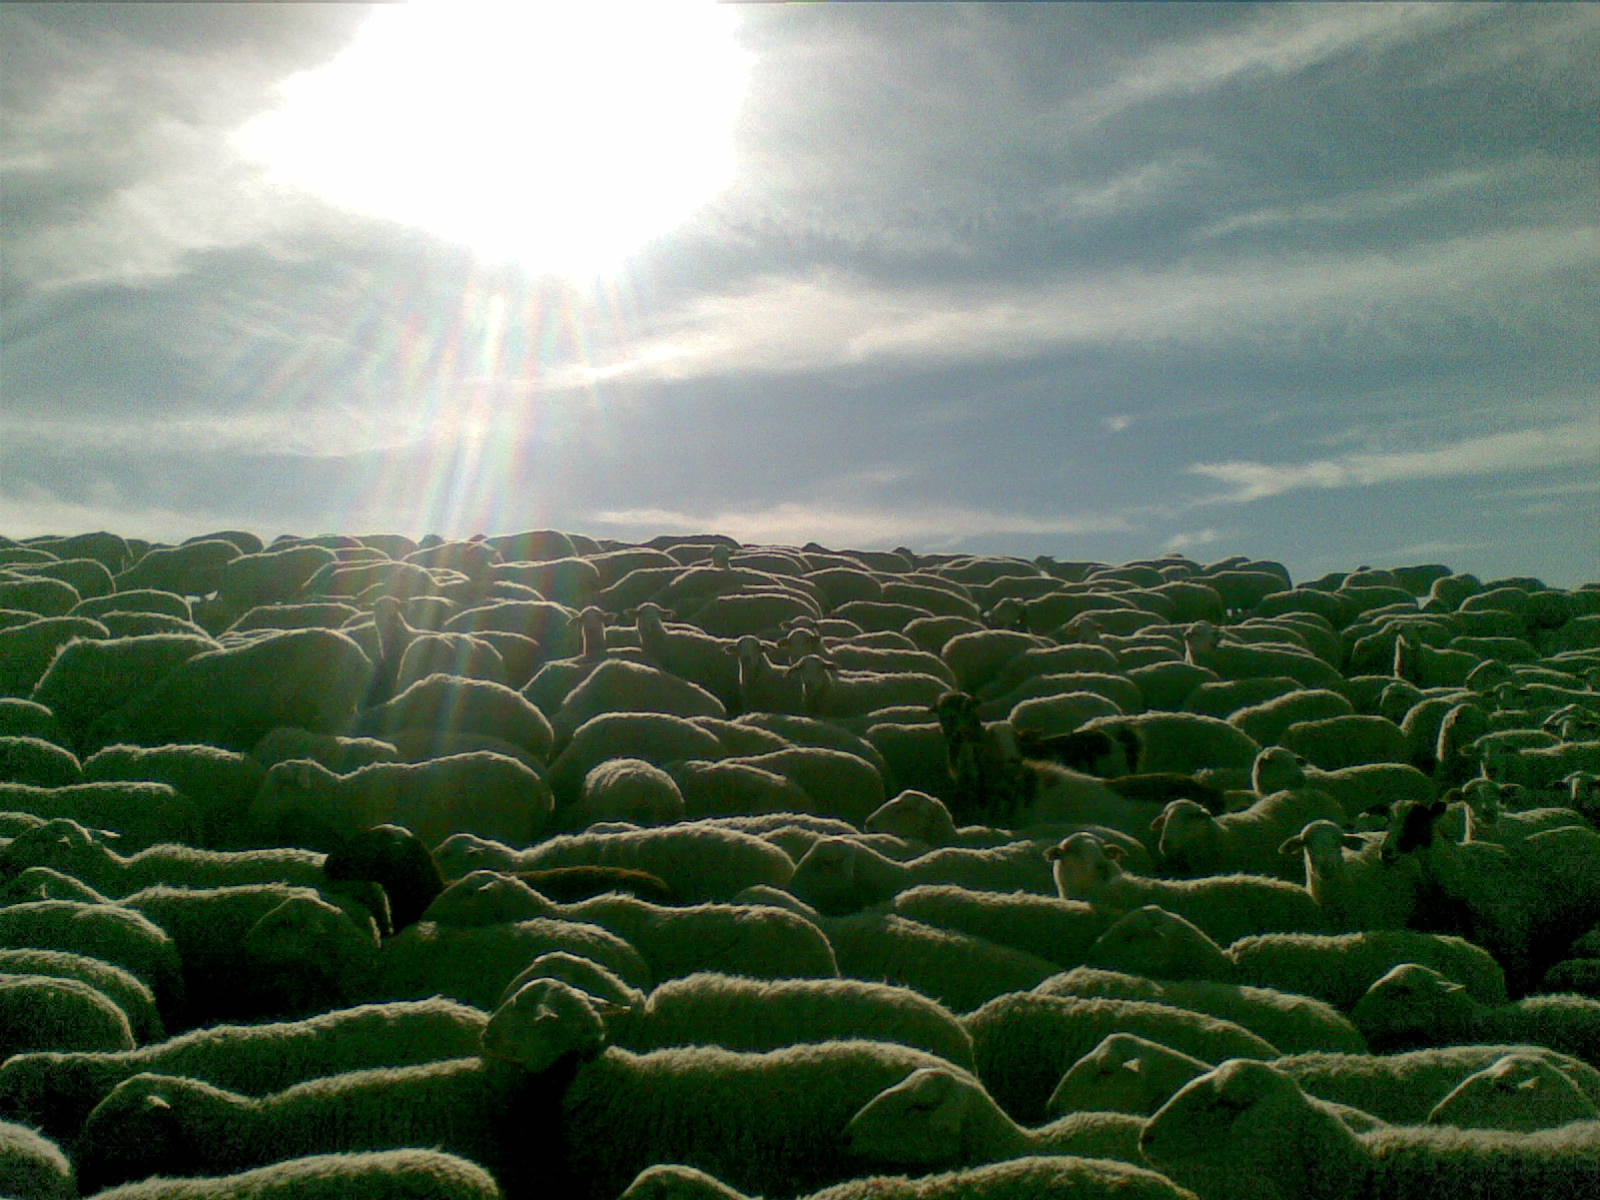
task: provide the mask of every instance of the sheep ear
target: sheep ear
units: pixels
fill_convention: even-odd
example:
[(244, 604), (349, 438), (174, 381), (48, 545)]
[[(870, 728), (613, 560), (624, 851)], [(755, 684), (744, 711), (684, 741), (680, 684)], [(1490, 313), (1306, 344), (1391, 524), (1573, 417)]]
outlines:
[(1103, 852), (1107, 858), (1120, 865), (1125, 857), (1125, 850), (1120, 844), (1112, 843), (1108, 843), (1103, 846)]
[(1168, 820), (1170, 813), (1170, 809), (1165, 808), (1154, 817), (1150, 823), (1149, 828), (1158, 833), (1163, 832)]
[(1356, 851), (1363, 849), (1367, 844), (1366, 840), (1358, 835), (1353, 833), (1346, 833), (1343, 837), (1341, 844), (1344, 848)]
[(1302, 854), (1304, 847), (1303, 835), (1296, 834), (1282, 842), (1279, 848), (1279, 854), (1286, 856), (1292, 856)]

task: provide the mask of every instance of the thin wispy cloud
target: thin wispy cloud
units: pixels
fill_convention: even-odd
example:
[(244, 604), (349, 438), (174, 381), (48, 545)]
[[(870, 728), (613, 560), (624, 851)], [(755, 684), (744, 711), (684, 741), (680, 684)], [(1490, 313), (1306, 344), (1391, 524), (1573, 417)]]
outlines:
[[(889, 289), (838, 271), (772, 279), (737, 294), (696, 299), (670, 318), (671, 328), (646, 339), (623, 360), (597, 368), (574, 368), (573, 378), (656, 377), (682, 379), (725, 372), (818, 370), (877, 361), (1008, 361), (1090, 344), (1257, 343), (1286, 331), (1333, 335), (1387, 322), (1377, 335), (1404, 338), (1406, 329), (1447, 313), (1492, 321), (1521, 319), (1547, 302), (1536, 281), (1600, 262), (1600, 239), (1593, 228), (1555, 226), (1449, 239), (1394, 253), (1288, 255), (1177, 264), (1165, 271), (1126, 270), (1063, 275), (1044, 285), (979, 287), (966, 294), (924, 289)], [(1511, 292), (1520, 296), (1516, 310), (1504, 307)], [(1558, 310), (1556, 320), (1577, 315)]]
[(1230, 486), (1227, 492), (1202, 499), (1201, 503), (1245, 503), (1304, 489), (1339, 489), (1506, 472), (1519, 472), (1591, 465), (1600, 470), (1600, 421), (1594, 419), (1473, 438), (1425, 450), (1372, 454), (1357, 454), (1316, 461), (1288, 464), (1247, 461), (1196, 463), (1186, 468), (1189, 472)]
[(787, 502), (761, 510), (683, 511), (661, 508), (598, 511), (588, 515), (597, 525), (635, 536), (650, 536), (642, 531), (681, 533), (716, 531), (746, 542), (795, 545), (811, 541), (838, 547), (881, 548), (902, 544), (943, 548), (976, 538), (1003, 536), (1048, 537), (1128, 531), (1133, 528), (1128, 517), (1113, 515), (1083, 517), (1070, 514), (1032, 515), (935, 504), (913, 509), (898, 507), (851, 507), (828, 503)]

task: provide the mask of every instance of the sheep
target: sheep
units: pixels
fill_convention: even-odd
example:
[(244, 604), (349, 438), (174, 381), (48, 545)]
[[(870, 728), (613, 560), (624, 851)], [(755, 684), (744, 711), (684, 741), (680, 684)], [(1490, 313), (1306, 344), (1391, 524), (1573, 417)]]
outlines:
[(506, 986), (495, 1007), (503, 1006), (528, 984), (540, 980), (552, 980), (565, 984), (587, 996), (607, 1022), (608, 1035), (615, 1036), (625, 1018), (643, 1008), (646, 1002), (646, 992), (624, 981), (613, 972), (590, 959), (567, 951), (550, 951), (538, 955)]
[(1252, 788), (1258, 798), (1283, 790), (1312, 788), (1338, 800), (1348, 820), (1353, 820), (1370, 811), (1387, 811), (1406, 800), (1425, 803), (1434, 797), (1436, 790), (1431, 780), (1409, 764), (1383, 763), (1362, 764), (1328, 771), (1318, 769), (1285, 747), (1269, 747), (1263, 750), (1252, 765)]
[(1136, 769), (1145, 772), (1171, 772), (1190, 775), (1204, 768), (1231, 767), (1250, 767), (1261, 748), (1251, 737), (1224, 721), (1195, 714), (1175, 712), (1149, 712), (1133, 716), (1096, 718), (1086, 723), (1079, 732), (1103, 731), (1115, 735), (1117, 730), (1131, 730), (1138, 739), (1140, 745)]
[(1579, 1196), (1600, 1190), (1600, 1122), (1575, 1123), (1559, 1130), (1525, 1134), (1451, 1130), (1444, 1127), (1386, 1128), (1356, 1135), (1328, 1106), (1305, 1095), (1293, 1080), (1266, 1063), (1231, 1060), (1185, 1086), (1151, 1118), (1140, 1140), (1146, 1161), (1205, 1200), (1246, 1196), (1290, 1200), (1342, 1200), (1359, 1196), (1421, 1196), (1446, 1191), (1459, 1195), (1496, 1196), (1519, 1194)]
[(106, 843), (112, 839), (102, 831), (92, 831), (74, 821), (58, 818), (14, 839), (0, 853), (0, 877), (37, 865), (61, 870), (109, 897), (121, 897), (158, 883), (197, 887), (276, 882), (315, 888), (324, 882), (321, 857), (311, 852), (283, 848), (238, 852), (205, 851), (182, 845), (156, 845), (124, 858)]
[(266, 634), (247, 643), (194, 655), (119, 707), (103, 714), (84, 734), (84, 749), (96, 749), (122, 740), (145, 745), (203, 743), (246, 752), (264, 735), (279, 726), (296, 726), (316, 732), (341, 732), (371, 680), (372, 664), (356, 642), (341, 632), (324, 629), (300, 629)]
[[(888, 766), (882, 756), (866, 737), (832, 722), (789, 713), (745, 713), (733, 723), (743, 738), (752, 730), (780, 739), (780, 744), (767, 746), (759, 750), (741, 750), (737, 745), (728, 744), (730, 752), (748, 757), (761, 753), (793, 747), (830, 749), (850, 754), (865, 760), (882, 776), (888, 776)], [(717, 725), (718, 736), (727, 739), (727, 729)]]
[(1289, 677), (1307, 689), (1323, 689), (1343, 693), (1346, 681), (1335, 668), (1308, 652), (1302, 652), (1283, 645), (1242, 644), (1224, 641), (1224, 632), (1209, 622), (1201, 621), (1187, 626), (1183, 633), (1184, 661), (1213, 670), (1223, 679), (1232, 680), (1263, 677)]
[(565, 743), (585, 721), (604, 712), (617, 711), (643, 711), (664, 712), (686, 717), (724, 717), (727, 713), (722, 703), (701, 687), (656, 668), (644, 664), (613, 659), (603, 661), (580, 683), (573, 687), (551, 718), (551, 724), (557, 743)]
[(34, 737), (57, 744), (64, 744), (68, 741), (51, 709), (39, 703), (21, 698), (0, 696), (0, 732), (8, 736)]
[(546, 777), (559, 806), (569, 805), (580, 796), (583, 778), (599, 763), (618, 757), (636, 757), (660, 766), (676, 761), (721, 759), (727, 755), (717, 736), (687, 719), (664, 713), (611, 712), (597, 715), (579, 727), (549, 767)]
[(87, 983), (75, 979), (44, 975), (0, 973), (0, 1062), (14, 1055), (32, 1051), (112, 1051), (133, 1049), (134, 1042), (127, 1014), (107, 996)]
[(795, 895), (828, 915), (842, 915), (883, 901), (918, 883), (946, 883), (988, 890), (1027, 890), (1042, 894), (1049, 892), (1049, 872), (1033, 842), (1016, 842), (989, 849), (947, 848), (933, 851), (906, 862), (897, 862), (851, 839), (831, 837), (816, 842), (801, 858), (788, 885)]
[(871, 1099), (850, 1119), (844, 1134), (850, 1153), (866, 1161), (920, 1169), (976, 1165), (1034, 1155), (1062, 1155), (1139, 1163), (1138, 1139), (1145, 1121), (1133, 1116), (1111, 1112), (1076, 1113), (1039, 1128), (1025, 1128), (1006, 1114), (986, 1091), (969, 1076), (946, 1068), (921, 1068)]
[(7, 1121), (0, 1121), (0, 1193), (18, 1200), (75, 1200), (78, 1195), (72, 1165), (56, 1144), (27, 1127)]
[(746, 1052), (765, 1052), (796, 1044), (855, 1038), (896, 1043), (920, 1049), (970, 1071), (974, 1063), (971, 1039), (954, 1015), (942, 1005), (908, 988), (853, 979), (755, 979), (733, 973), (701, 972), (662, 982), (632, 1010), (620, 1009), (607, 1015), (610, 1043), (638, 1052), (685, 1045), (713, 1045)]
[(101, 636), (81, 636), (64, 644), (51, 660), (32, 689), (32, 699), (52, 709), (71, 743), (83, 749), (85, 735), (96, 719), (126, 703), (161, 680), (165, 675), (198, 655), (219, 649), (219, 644), (210, 637), (178, 633), (113, 638), (105, 626)]
[(814, 924), (793, 912), (765, 905), (705, 904), (682, 907), (664, 907), (624, 895), (603, 895), (563, 907), (560, 914), (569, 919), (591, 923), (616, 933), (639, 951), (654, 979), (665, 980), (712, 969), (764, 979), (838, 976), (838, 968), (831, 945)]
[(1572, 994), (1530, 996), (1504, 1005), (1487, 1005), (1473, 998), (1461, 984), (1453, 982), (1436, 969), (1412, 963), (1398, 965), (1372, 984), (1350, 1013), (1375, 1050), (1393, 1051), (1447, 1043), (1513, 1041), (1543, 1045), (1600, 1066), (1600, 1000)]
[(843, 1133), (852, 1117), (877, 1095), (921, 1068), (959, 1069), (926, 1052), (888, 1043), (854, 1040), (797, 1045), (763, 1053), (743, 1053), (710, 1046), (675, 1048), (637, 1054), (612, 1046), (578, 1067), (561, 1100), (557, 1122), (565, 1184), (574, 1200), (612, 1200), (647, 1166), (668, 1161), (694, 1167), (749, 1192), (789, 1195), (857, 1177), (864, 1165), (850, 1150)]
[(47, 900), (69, 900), (100, 904), (112, 903), (110, 898), (74, 877), (51, 868), (34, 866), (26, 868), (4, 879), (0, 884), (0, 905)]
[(678, 626), (669, 629), (663, 620), (664, 610), (653, 601), (638, 606), (634, 611), (640, 645), (646, 658), (659, 668), (698, 686), (717, 698), (727, 710), (737, 709), (739, 702), (738, 666), (733, 642), (712, 636), (692, 627)]
[(1318, 689), (1300, 689), (1236, 710), (1227, 719), (1263, 746), (1279, 743), (1289, 728), (1298, 722), (1354, 715), (1355, 708), (1343, 693), (1322, 688)]
[[(1020, 1200), (1029, 1197), (1089, 1198), (1114, 1195), (1125, 1200), (1193, 1200), (1193, 1195), (1152, 1170), (1110, 1160), (1057, 1155), (1018, 1157), (967, 1169), (931, 1174), (862, 1177), (815, 1192), (799, 1200)], [(676, 1164), (659, 1164), (644, 1171), (623, 1195), (622, 1200), (744, 1200), (748, 1198), (702, 1172)]]
[(1319, 932), (1327, 927), (1325, 917), (1306, 891), (1282, 880), (1246, 875), (1211, 876), (1193, 880), (1164, 880), (1126, 873), (1121, 869), (1122, 850), (1089, 832), (1074, 833), (1044, 852), (1051, 864), (1057, 892), (1064, 899), (1078, 899), (1116, 913), (1153, 903), (1192, 922), (1222, 944), (1265, 930)]
[(1391, 1054), (1314, 1052), (1289, 1055), (1273, 1060), (1273, 1065), (1295, 1080), (1307, 1093), (1332, 1104), (1354, 1107), (1394, 1125), (1423, 1125), (1434, 1107), (1460, 1083), (1509, 1055), (1525, 1056), (1550, 1066), (1575, 1085), (1589, 1101), (1600, 1103), (1600, 1072), (1580, 1060), (1542, 1047), (1495, 1044), (1438, 1047)]
[(1567, 1076), (1546, 1061), (1529, 1054), (1509, 1054), (1463, 1080), (1429, 1112), (1426, 1123), (1468, 1129), (1495, 1129), (1516, 1132), (1529, 1132), (1556, 1127), (1576, 1121), (1600, 1121), (1600, 1108)]
[[(669, 826), (616, 833), (590, 833), (553, 837), (523, 852), (495, 851), (492, 843), (480, 849), (488, 852), (471, 865), (516, 870), (544, 869), (580, 865), (602, 865), (645, 870), (659, 877), (685, 902), (727, 900), (746, 887), (765, 884), (781, 888), (789, 885), (795, 864), (782, 850), (754, 835), (694, 822), (685, 822)], [(460, 874), (452, 868), (469, 843), (452, 838), (435, 850), (444, 875)]]
[(205, 745), (169, 745), (153, 747), (118, 745), (101, 749), (83, 762), (86, 782), (149, 781), (170, 784), (192, 804), (201, 823), (200, 836), (204, 845), (224, 848), (237, 843), (247, 809), (265, 779), (266, 772), (259, 762), (238, 752)]
[(77, 757), (65, 748), (38, 737), (0, 735), (0, 780), (45, 787), (65, 786), (83, 782), (82, 766)]
[(193, 1178), (155, 1177), (97, 1192), (94, 1200), (343, 1200), (356, 1195), (425, 1196), (433, 1200), (504, 1200), (505, 1194), (491, 1175), (478, 1165), (456, 1155), (425, 1149), (315, 1155), (294, 1158), (230, 1175)]
[(264, 735), (249, 752), (251, 758), (267, 769), (279, 762), (303, 758), (312, 759), (338, 773), (345, 774), (371, 763), (400, 761), (399, 751), (392, 742), (368, 738), (349, 738), (334, 734), (319, 734), (297, 728), (281, 727)]
[(1190, 876), (1237, 873), (1293, 878), (1299, 875), (1298, 863), (1286, 863), (1282, 848), (1285, 840), (1318, 819), (1337, 822), (1346, 818), (1343, 806), (1317, 790), (1301, 788), (1282, 791), (1263, 797), (1245, 809), (1214, 816), (1192, 799), (1173, 799), (1163, 809), (1153, 826), (1159, 833), (1158, 854), (1165, 869)]
[(863, 821), (862, 828), (866, 833), (885, 833), (921, 843), (931, 848), (948, 845), (956, 841), (960, 835), (948, 807), (936, 797), (914, 789), (905, 789), (886, 801)]
[(31, 814), (43, 818), (69, 818), (96, 829), (114, 830), (129, 851), (138, 851), (161, 842), (196, 842), (201, 828), (193, 806), (172, 787), (150, 782), (101, 782), (97, 784), (71, 784), (65, 787), (31, 787), (27, 784), (0, 784), (0, 811)]
[(866, 911), (841, 917), (824, 917), (785, 891), (755, 886), (740, 896), (745, 901), (787, 907), (809, 919), (829, 937), (842, 977), (880, 981), (913, 989), (959, 1013), (971, 1012), (1001, 994), (1029, 989), (1051, 975), (1057, 966), (1037, 956), (973, 935), (931, 925), (893, 913)]
[(1134, 1032), (1211, 1063), (1230, 1057), (1277, 1058), (1278, 1049), (1233, 1023), (1158, 1003), (1017, 993), (999, 996), (963, 1018), (963, 1023), (972, 1038), (978, 1078), (1012, 1119), (1034, 1125), (1045, 1119), (1048, 1097), (1069, 1067), (1113, 1032)]
[(686, 817), (715, 819), (739, 814), (810, 813), (817, 807), (809, 793), (793, 779), (746, 761), (722, 760), (718, 761), (688, 760), (668, 764), (668, 775), (681, 795)]
[(216, 1025), (188, 1032), (170, 1040), (114, 1053), (37, 1053), (18, 1056), (0, 1065), (0, 1106), (64, 1139), (75, 1135), (92, 1109), (117, 1085), (142, 1071), (187, 1076), (248, 1095), (264, 1095), (316, 1077), (382, 1066), (401, 1066), (476, 1054), (488, 1017), (478, 1009), (437, 996), (428, 999), (374, 1004), (334, 1010), (296, 1021), (240, 1025)]
[(1381, 716), (1353, 714), (1293, 722), (1283, 731), (1279, 739), (1280, 745), (1304, 758), (1320, 769), (1331, 770), (1377, 762), (1410, 763), (1410, 750), (1405, 736), (1394, 723)]
[(966, 934), (1018, 950), (1059, 965), (1074, 965), (1081, 960), (1109, 924), (1108, 918), (1086, 905), (1023, 892), (975, 891), (948, 885), (921, 885), (904, 889), (893, 898), (892, 912), (916, 921)]
[(1158, 978), (1085, 966), (1054, 976), (1032, 989), (1039, 994), (1107, 998), (1163, 1003), (1235, 1023), (1288, 1054), (1318, 1051), (1356, 1053), (1367, 1050), (1365, 1039), (1350, 1020), (1324, 1001), (1275, 989), (1208, 979), (1166, 977)]
[(135, 1042), (140, 1044), (161, 1039), (166, 1035), (151, 987), (124, 969), (86, 955), (59, 950), (24, 948), (20, 949), (0, 949), (0, 971), (8, 975), (31, 975), (67, 979), (88, 985), (108, 998), (125, 1014)]
[(1462, 982), (1477, 999), (1492, 1005), (1506, 1002), (1506, 976), (1499, 963), (1479, 946), (1454, 936), (1408, 930), (1373, 930), (1331, 935), (1272, 933), (1244, 937), (1226, 948), (1244, 982), (1321, 999), (1343, 1010), (1349, 1010), (1378, 978), (1400, 963), (1415, 962), (1431, 966)]
[(121, 899), (121, 905), (148, 918), (170, 936), (180, 955), (186, 1000), (182, 1018), (168, 1023), (187, 1027), (210, 1020), (252, 1016), (261, 1019), (303, 1015), (334, 1003), (352, 1003), (376, 955), (378, 940), (376, 918), (353, 903), (348, 911), (311, 889), (277, 883), (190, 889), (160, 885), (144, 888)]
[(651, 976), (644, 959), (634, 947), (616, 934), (595, 925), (546, 916), (480, 926), (460, 927), (423, 920), (384, 942), (364, 997), (368, 1001), (407, 1000), (442, 995), (485, 1010), (492, 1009), (509, 984), (536, 956), (553, 951), (568, 951), (594, 960), (634, 987), (647, 986)]
[(514, 689), (490, 681), (436, 673), (416, 681), (392, 699), (363, 711), (357, 716), (352, 732), (391, 741), (402, 731), (417, 729), (490, 735), (514, 745), (541, 763), (549, 760), (554, 744), (553, 729), (543, 713)]
[(902, 706), (931, 705), (950, 689), (945, 678), (927, 673), (903, 671), (881, 672), (837, 669), (821, 656), (813, 654), (803, 657), (788, 670), (800, 680), (802, 691), (802, 707), (806, 715), (834, 718), (862, 717), (876, 710)]
[(1209, 1063), (1131, 1033), (1112, 1033), (1070, 1067), (1052, 1093), (1045, 1109), (1052, 1118), (1083, 1111), (1124, 1113), (1148, 1117), (1184, 1084), (1211, 1069)]
[(1156, 905), (1145, 905), (1115, 917), (1080, 958), (1083, 966), (1127, 972), (1145, 977), (1229, 981), (1236, 977), (1236, 968), (1217, 942), (1189, 921)]
[(1600, 837), (1592, 829), (1566, 826), (1533, 834), (1511, 848), (1484, 842), (1455, 843), (1435, 828), (1449, 807), (1441, 800), (1428, 805), (1397, 805), (1380, 854), (1389, 862), (1412, 858), (1420, 875), (1426, 903), (1417, 908), (1443, 928), (1463, 935), (1488, 949), (1502, 963), (1513, 988), (1520, 993), (1561, 957), (1568, 943), (1600, 919)]
[(1334, 928), (1351, 931), (1407, 928), (1417, 903), (1418, 875), (1410, 863), (1385, 863), (1380, 858), (1381, 840), (1350, 833), (1334, 820), (1320, 819), (1309, 822), (1280, 845), (1280, 852), (1285, 858), (1303, 857), (1305, 889), (1319, 905)]
[(412, 830), (425, 844), (433, 845), (456, 833), (469, 833), (519, 844), (531, 842), (544, 828), (554, 808), (550, 791), (538, 774), (520, 761), (496, 753), (480, 751), (434, 759), (419, 764), (377, 763), (340, 776), (311, 760), (292, 760), (272, 766), (250, 808), (247, 821), (267, 841), (290, 842), (328, 851), (349, 836), (373, 825), (391, 823)]
[(0, 945), (8, 948), (62, 950), (95, 958), (125, 970), (150, 988), (165, 1020), (183, 1003), (183, 981), (178, 950), (169, 936), (160, 927), (141, 914), (119, 906), (63, 900), (44, 900), (0, 906)]
[[(737, 661), (740, 708), (742, 712), (769, 712), (800, 713), (805, 707), (804, 685), (799, 678), (780, 671), (767, 659), (764, 644), (755, 636), (747, 635), (737, 639), (734, 652)], [(812, 633), (798, 630), (794, 633)]]
[(523, 1073), (503, 1070), (474, 1057), (400, 1067), (371, 1068), (310, 1080), (264, 1096), (250, 1097), (185, 1077), (141, 1072), (118, 1084), (89, 1115), (73, 1150), (83, 1185), (104, 1186), (159, 1173), (226, 1174), (305, 1155), (391, 1149), (420, 1144), (454, 1153), (483, 1166), (508, 1188), (517, 1180), (518, 1134), (523, 1114), (516, 1095)]

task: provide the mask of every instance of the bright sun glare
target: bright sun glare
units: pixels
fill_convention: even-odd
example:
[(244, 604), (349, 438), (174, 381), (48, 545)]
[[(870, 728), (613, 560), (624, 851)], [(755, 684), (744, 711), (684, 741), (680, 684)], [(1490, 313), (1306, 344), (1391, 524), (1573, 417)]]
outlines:
[(510, 0), (415, 0), (405, 5), (377, 7), (352, 44), (329, 64), (285, 81), (281, 106), (253, 120), (236, 134), (238, 147), (284, 184), (305, 189), (343, 207), (415, 226), (470, 247), (483, 256), (540, 270), (576, 274), (605, 272), (649, 238), (673, 227), (725, 185), (733, 175), (733, 126), (747, 77), (747, 58), (735, 43), (732, 12), (701, 0)]

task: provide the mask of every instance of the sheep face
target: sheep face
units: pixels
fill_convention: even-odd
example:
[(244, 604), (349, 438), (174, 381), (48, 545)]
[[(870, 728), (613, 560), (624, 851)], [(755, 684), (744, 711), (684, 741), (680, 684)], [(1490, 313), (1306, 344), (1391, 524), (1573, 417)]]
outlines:
[(1140, 1137), (1140, 1150), (1151, 1164), (1178, 1183), (1205, 1197), (1227, 1196), (1239, 1200), (1293, 1200), (1326, 1193), (1318, 1179), (1347, 1170), (1354, 1137), (1333, 1113), (1310, 1102), (1293, 1080), (1266, 1063), (1238, 1059), (1228, 1061), (1185, 1085), (1154, 1114)]
[(1600, 1112), (1576, 1082), (1542, 1057), (1526, 1054), (1507, 1054), (1488, 1067), (1467, 1077), (1440, 1101), (1427, 1117), (1427, 1124), (1525, 1132), (1554, 1127), (1574, 1121), (1596, 1119)]
[(605, 1020), (600, 1004), (591, 996), (557, 979), (537, 979), (523, 986), (492, 1015), (482, 1034), (481, 1052), (485, 1058), (514, 1064), (534, 1074), (548, 1069), (571, 1054), (585, 1060), (601, 1052), (608, 1040)]
[(1388, 1046), (1407, 1046), (1444, 1030), (1462, 1028), (1478, 1007), (1463, 985), (1449, 979), (1435, 969), (1407, 962), (1393, 968), (1373, 983), (1351, 1011), (1351, 1017), (1375, 1049)]
[(970, 1106), (972, 1087), (948, 1071), (937, 1068), (922, 1068), (912, 1073), (903, 1082), (879, 1094), (851, 1118), (844, 1133), (851, 1154), (873, 1161), (909, 1166), (936, 1167), (961, 1160), (961, 1133)]
[(1089, 1110), (1149, 1115), (1180, 1087), (1209, 1069), (1203, 1062), (1127, 1032), (1109, 1035), (1067, 1071), (1051, 1096), (1047, 1106), (1048, 1113), (1061, 1114)]
[(1093, 834), (1081, 832), (1072, 835), (1045, 851), (1045, 857), (1053, 863), (1052, 871), (1059, 895), (1064, 899), (1080, 899), (1095, 892), (1122, 873), (1119, 862), (1123, 852), (1119, 846), (1106, 844)]

